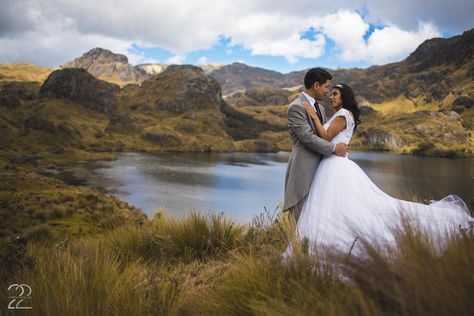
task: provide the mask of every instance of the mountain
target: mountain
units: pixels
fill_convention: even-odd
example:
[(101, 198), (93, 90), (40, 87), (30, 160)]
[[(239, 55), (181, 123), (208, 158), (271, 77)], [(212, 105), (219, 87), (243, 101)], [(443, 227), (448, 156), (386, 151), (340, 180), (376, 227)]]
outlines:
[(272, 86), (275, 87), (283, 87), (287, 86), (286, 80), (284, 75), (276, 71), (245, 65), (245, 64), (237, 62), (213, 71), (209, 74), (213, 77), (220, 83), (224, 94), (225, 94), (239, 90), (245, 90), (254, 87)]
[(117, 54), (105, 49), (99, 48), (94, 48), (76, 59), (61, 66), (60, 68), (82, 68), (86, 70), (96, 78), (104, 80), (118, 84), (122, 86), (129, 83), (140, 83), (151, 76), (143, 70), (135, 67), (128, 63), (128, 59), (125, 55)]
[(13, 81), (22, 82), (37, 82), (42, 83), (53, 70), (45, 67), (42, 67), (30, 64), (20, 64), (0, 64), (0, 82), (9, 82)]
[[(329, 70), (333, 76), (333, 83), (343, 82), (349, 84), (353, 89), (361, 106), (363, 124), (356, 130), (356, 137), (353, 142), (354, 148), (374, 150), (384, 150), (431, 155), (463, 156), (472, 154), (474, 118), (474, 28), (458, 36), (446, 39), (439, 38), (427, 40), (403, 61), (364, 69), (347, 69)], [(283, 90), (297, 92), (302, 86), (305, 70), (285, 74), (240, 64), (231, 64), (211, 73), (221, 84), (228, 103), (246, 113), (269, 122), (281, 122), (286, 113), (286, 107), (278, 105), (281, 98), (271, 100), (263, 97), (265, 94), (278, 95), (277, 90), (282, 89), (280, 95), (285, 95)], [(288, 102), (294, 99), (296, 95), (289, 95)], [(328, 108), (328, 114), (333, 112)]]
[[(47, 152), (49, 159), (62, 159), (54, 154), (71, 150), (71, 156), (124, 150), (137, 151), (261, 151), (288, 150), (292, 147), (288, 139), (286, 115), (287, 104), (298, 95), (305, 70), (286, 74), (236, 63), (212, 71), (210, 77), (201, 67), (149, 64), (136, 66), (138, 73), (155, 72), (138, 81), (137, 77), (124, 77), (130, 81), (121, 81), (121, 87), (112, 83), (123, 67), (132, 71), (125, 56), (101, 49), (94, 49), (75, 61), (78, 67), (61, 69), (50, 73), (46, 81), (27, 82), (16, 79), (29, 79), (32, 75), (14, 70), (19, 66), (4, 65), (14, 76), (0, 70), (6, 80), (0, 82), (0, 123), (4, 152), (0, 152), (0, 159), (12, 152), (26, 152), (32, 149), (31, 144), (37, 145), (37, 152)], [(474, 82), (473, 39), (474, 29), (448, 39), (432, 39), (425, 42), (403, 61), (364, 69), (345, 69), (331, 70), (335, 82), (345, 82), (352, 86), (361, 105), (362, 123), (357, 129), (352, 148), (370, 150), (384, 150), (431, 155), (460, 156), (472, 156), (472, 144), (474, 140)], [(96, 77), (107, 76), (107, 82)], [(27, 67), (35, 75), (35, 68)]]
[(142, 151), (151, 152), (174, 151), (267, 151), (278, 149), (258, 136), (263, 132), (271, 132), (283, 128), (255, 118), (230, 106), (223, 100), (220, 86), (216, 80), (208, 75), (199, 67), (171, 65), (158, 75), (146, 80), (140, 85), (130, 84), (123, 87), (95, 78), (84, 69), (70, 68), (59, 69), (51, 73), (42, 85), (28, 82), (10, 82), (0, 85), (0, 129), (2, 136), (0, 155), (0, 163), (6, 163), (8, 168), (16, 168), (16, 165), (57, 162), (64, 163), (73, 160), (83, 160), (105, 158), (110, 152), (123, 151)]
[[(333, 75), (333, 82), (343, 82), (349, 84), (357, 94), (359, 98), (372, 104), (380, 104), (398, 98), (411, 104), (410, 111), (423, 106), (432, 109), (438, 106), (448, 109), (456, 98), (463, 96), (472, 99), (474, 89), (471, 84), (474, 77), (474, 28), (458, 36), (446, 39), (438, 38), (428, 40), (423, 43), (408, 57), (403, 61), (380, 66), (373, 66), (366, 69), (342, 69), (334, 70), (328, 69)], [(225, 94), (256, 87), (289, 87), (302, 86), (305, 70), (284, 74), (277, 72), (238, 63), (234, 63), (214, 71), (210, 74), (219, 81)]]
[(446, 39), (437, 38), (428, 40), (423, 43), (408, 57), (403, 61), (382, 66), (374, 66), (366, 69), (340, 70), (334, 71), (334, 79), (338, 82), (345, 82), (352, 86), (358, 95), (373, 103), (379, 104), (396, 98), (400, 98), (412, 103), (411, 111), (419, 108), (436, 109), (440, 108), (449, 109), (458, 97), (463, 96), (473, 98), (474, 88), (472, 84), (474, 77), (474, 28), (458, 36)]
[[(86, 70), (96, 78), (123, 86), (127, 84), (140, 84), (145, 80), (164, 71), (170, 65), (157, 63), (147, 63), (134, 66), (128, 63), (128, 59), (125, 55), (113, 53), (109, 50), (97, 47), (85, 53), (80, 57), (59, 67), (62, 68), (82, 68)], [(222, 64), (207, 64), (198, 66), (207, 74), (222, 67)]]

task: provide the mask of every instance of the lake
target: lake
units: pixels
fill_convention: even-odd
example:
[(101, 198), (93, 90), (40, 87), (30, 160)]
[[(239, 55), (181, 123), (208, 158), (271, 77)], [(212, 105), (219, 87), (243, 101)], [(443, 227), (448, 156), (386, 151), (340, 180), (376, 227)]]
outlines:
[[(170, 153), (158, 154), (136, 153), (118, 153), (116, 161), (100, 161), (59, 169), (48, 169), (44, 171), (68, 183), (89, 186), (111, 194), (138, 207), (150, 216), (158, 209), (163, 208), (168, 212), (180, 216), (192, 210), (223, 212), (230, 217), (242, 222), (249, 222), (251, 218), (266, 209), (273, 212), (282, 202), (285, 173), (289, 152), (277, 153)], [(474, 160), (455, 160), (439, 158), (420, 157), (387, 153), (350, 151), (350, 158), (356, 162), (380, 188), (394, 197), (406, 199), (416, 195), (421, 200), (439, 199), (451, 193), (461, 196), (466, 202), (474, 198)]]

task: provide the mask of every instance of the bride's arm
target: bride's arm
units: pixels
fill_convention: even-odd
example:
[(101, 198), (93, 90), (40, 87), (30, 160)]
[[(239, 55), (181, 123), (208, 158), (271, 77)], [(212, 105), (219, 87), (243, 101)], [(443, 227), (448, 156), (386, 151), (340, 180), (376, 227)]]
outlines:
[(336, 117), (331, 123), (327, 131), (324, 129), (313, 107), (309, 103), (305, 102), (303, 104), (305, 108), (309, 113), (316, 127), (319, 136), (324, 139), (328, 141), (332, 140), (340, 131), (346, 127), (346, 121), (345, 117), (341, 116)]

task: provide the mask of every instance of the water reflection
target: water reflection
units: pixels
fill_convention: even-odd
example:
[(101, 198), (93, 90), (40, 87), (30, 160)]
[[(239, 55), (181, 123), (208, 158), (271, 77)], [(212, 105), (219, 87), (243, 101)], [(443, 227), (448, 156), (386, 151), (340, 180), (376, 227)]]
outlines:
[[(247, 222), (255, 215), (266, 209), (274, 210), (282, 201), (285, 172), (289, 153), (281, 152), (269, 154), (244, 153), (208, 154), (187, 153), (181, 154), (163, 154), (121, 153), (115, 161), (98, 162), (53, 172), (55, 176), (67, 182), (99, 188), (117, 196), (138, 207), (150, 215), (161, 207), (180, 216), (192, 209), (222, 211), (242, 222)], [(399, 198), (408, 199), (414, 196), (425, 200), (441, 198), (451, 193), (457, 194), (467, 201), (474, 197), (474, 160), (455, 160), (406, 156), (384, 153), (360, 152), (352, 151), (350, 155), (379, 187), (391, 195)]]

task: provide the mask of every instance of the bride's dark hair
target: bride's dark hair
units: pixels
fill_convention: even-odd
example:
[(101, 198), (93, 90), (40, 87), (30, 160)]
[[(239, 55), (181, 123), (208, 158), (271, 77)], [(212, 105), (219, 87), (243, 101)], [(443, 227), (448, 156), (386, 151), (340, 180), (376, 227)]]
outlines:
[(354, 130), (361, 122), (359, 119), (360, 115), (360, 112), (358, 104), (356, 100), (355, 99), (354, 94), (351, 88), (346, 84), (342, 83), (334, 86), (333, 89), (337, 89), (339, 90), (341, 94), (342, 104), (342, 108), (344, 108), (348, 110), (352, 113), (354, 117), (355, 125)]

